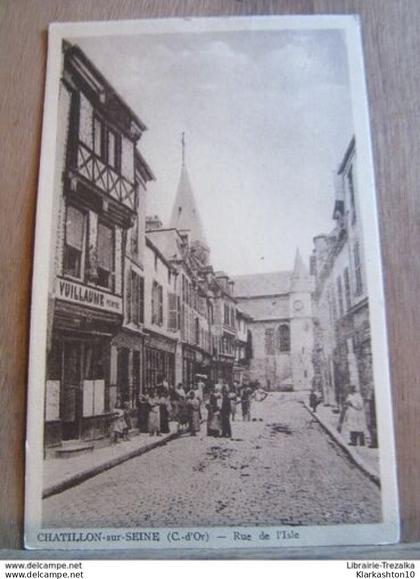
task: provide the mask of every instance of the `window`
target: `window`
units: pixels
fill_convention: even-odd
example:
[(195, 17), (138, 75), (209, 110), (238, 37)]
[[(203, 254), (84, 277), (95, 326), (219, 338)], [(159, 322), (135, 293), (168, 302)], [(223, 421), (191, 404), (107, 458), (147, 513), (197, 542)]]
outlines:
[(163, 325), (163, 287), (154, 280), (152, 290), (152, 323), (159, 325)]
[(139, 246), (139, 241), (138, 216), (136, 216), (134, 222), (133, 226), (130, 231), (131, 249), (131, 253), (136, 256), (138, 256)]
[(112, 167), (115, 171), (120, 172), (121, 168), (121, 136), (117, 133), (109, 128), (95, 115), (93, 118), (93, 150), (96, 156), (100, 158), (105, 163)]
[(346, 267), (344, 270), (344, 286), (345, 298), (346, 308), (348, 311), (351, 307), (351, 291), (350, 284), (349, 269)]
[(71, 206), (68, 206), (66, 215), (65, 234), (64, 259), (63, 267), (64, 275), (68, 275), (82, 280), (84, 273), (84, 259), (85, 249), (86, 227), (86, 215), (79, 210)]
[(98, 223), (97, 240), (97, 246), (98, 266), (97, 271), (98, 275), (97, 280), (98, 285), (105, 288), (112, 289), (113, 285), (114, 246), (113, 229), (102, 223)]
[(353, 225), (356, 221), (356, 217), (355, 194), (354, 181), (353, 170), (353, 166), (351, 166), (348, 172), (347, 176), (349, 188), (350, 201), (351, 213), (351, 217), (352, 223)]
[(337, 295), (338, 301), (339, 315), (342, 316), (344, 315), (344, 309), (343, 292), (342, 281), (341, 276), (338, 276), (336, 283), (337, 283)]
[(177, 300), (178, 296), (174, 293), (168, 291), (168, 329), (174, 331), (178, 330), (178, 321)]
[(181, 300), (180, 296), (177, 296), (177, 329), (180, 330), (181, 328)]
[(131, 270), (127, 291), (127, 318), (129, 322), (138, 326), (144, 322), (144, 278), (137, 274), (135, 271)]
[(99, 118), (95, 117), (93, 119), (93, 148), (94, 152), (98, 157), (103, 158), (103, 145), (102, 147), (103, 142), (104, 128), (102, 123)]
[(197, 316), (195, 319), (195, 341), (196, 345), (200, 345), (200, 330), (199, 319)]
[(280, 352), (289, 352), (290, 350), (290, 329), (288, 325), (287, 324), (283, 324), (279, 326), (278, 331), (278, 348)]
[(361, 268), (360, 253), (360, 249), (359, 242), (355, 242), (353, 247), (354, 269), (355, 278), (356, 286), (355, 291), (356, 295), (360, 295), (363, 291), (363, 285)]
[(266, 355), (274, 355), (274, 329), (272, 328), (267, 328), (265, 331), (265, 349)]
[(230, 313), (229, 306), (226, 304), (224, 304), (224, 323), (225, 325), (229, 325), (230, 319)]

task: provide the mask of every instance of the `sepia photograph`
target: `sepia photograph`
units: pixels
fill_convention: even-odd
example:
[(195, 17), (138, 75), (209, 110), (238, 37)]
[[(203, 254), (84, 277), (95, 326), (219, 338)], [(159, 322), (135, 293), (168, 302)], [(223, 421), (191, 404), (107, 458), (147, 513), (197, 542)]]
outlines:
[(362, 51), (358, 19), (345, 17), (280, 17), (134, 21), (51, 25), (50, 30), (34, 264), (27, 452), (26, 545), (33, 548), (245, 547), (397, 542), (399, 534), (392, 414), (381, 263)]

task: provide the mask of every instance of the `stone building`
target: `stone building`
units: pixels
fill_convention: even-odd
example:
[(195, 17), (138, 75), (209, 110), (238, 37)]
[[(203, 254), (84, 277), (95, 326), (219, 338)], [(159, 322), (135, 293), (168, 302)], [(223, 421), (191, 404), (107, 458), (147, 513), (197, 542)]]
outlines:
[(249, 326), (252, 336), (252, 356), (249, 373), (251, 380), (257, 380), (268, 389), (303, 390), (311, 388), (313, 374), (312, 354), (313, 346), (313, 327), (312, 294), (314, 287), (314, 279), (305, 266), (298, 250), (297, 252), (293, 271), (282, 271), (270, 273), (235, 276), (233, 280), (235, 284), (235, 298), (240, 308), (250, 316)]
[(176, 272), (178, 284), (170, 306), (170, 312), (179, 333), (179, 342), (176, 355), (176, 383), (182, 382), (187, 385), (194, 383), (198, 376), (214, 379), (212, 360), (215, 345), (213, 335), (214, 311), (214, 303), (210, 296), (212, 295), (211, 288), (212, 269), (209, 265), (210, 253), (185, 162), (185, 141), (182, 137), (182, 161), (181, 172), (168, 228), (163, 228), (160, 219), (156, 216), (147, 219), (147, 237), (162, 253)]
[[(78, 47), (65, 43), (63, 47), (62, 79), (60, 84), (57, 147), (55, 166), (53, 208), (53, 255), (49, 276), (48, 331), (45, 408), (45, 444), (49, 446), (70, 440), (92, 439), (107, 433), (120, 379), (120, 394), (129, 400), (134, 389), (139, 387), (140, 364), (139, 357), (142, 327), (140, 308), (129, 316), (124, 313), (124, 287), (130, 278), (141, 295), (141, 272), (141, 227), (137, 217), (143, 212), (143, 195), (147, 182), (154, 177), (136, 146), (146, 127)], [(131, 270), (126, 269), (129, 252), (133, 260)], [(124, 366), (125, 376), (120, 376)], [(133, 228), (138, 234), (129, 233)]]
[(352, 138), (336, 174), (335, 197), (332, 217), (335, 224), (330, 234), (317, 236), (314, 240), (314, 249), (312, 259), (312, 271), (316, 279), (316, 290), (314, 295), (315, 315), (315, 337), (314, 360), (317, 380), (321, 387), (325, 403), (332, 405), (339, 405), (343, 402), (349, 384), (355, 385), (362, 395), (366, 403), (368, 421), (375, 431), (375, 409), (369, 315), (369, 305), (365, 265), (364, 240), (360, 212), (360, 194), (357, 176), (357, 151), (355, 139)]

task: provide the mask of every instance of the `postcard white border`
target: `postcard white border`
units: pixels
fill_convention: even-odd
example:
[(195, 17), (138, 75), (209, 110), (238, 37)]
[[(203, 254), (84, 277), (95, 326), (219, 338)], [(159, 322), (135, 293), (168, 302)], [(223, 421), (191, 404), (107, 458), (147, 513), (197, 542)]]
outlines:
[[(382, 270), (366, 88), (359, 21), (357, 16), (255, 16), (249, 17), (160, 19), (105, 22), (53, 23), (49, 28), (47, 73), (36, 222), (29, 361), (25, 509), (25, 545), (29, 548), (57, 549), (148, 548), (237, 548), (381, 544), (399, 542), (399, 516), (392, 406)], [(45, 360), (47, 333), (48, 283), (51, 249), (51, 220), (54, 189), (54, 164), (50, 161), (55, 158), (62, 40), (86, 36), (186, 33), (217, 32), (257, 30), (317, 30), (342, 30), (346, 37), (355, 132), (358, 145), (358, 171), (365, 193), (360, 199), (365, 245), (367, 278), (370, 301), (371, 330), (378, 422), (383, 522), (378, 524), (286, 527), (221, 527), (130, 529), (42, 529), (43, 418), (46, 365)], [(45, 541), (40, 533), (74, 533), (73, 539), (80, 533), (124, 534), (132, 531), (159, 532), (160, 541), (135, 542), (124, 540), (114, 542), (89, 540)], [(284, 530), (299, 532), (299, 538), (282, 540), (275, 537)], [(252, 535), (252, 541), (235, 541), (232, 536), (235, 530)], [(184, 540), (188, 530), (205, 534), (206, 540)], [(170, 540), (170, 532), (178, 532), (184, 539)], [(269, 533), (270, 540), (258, 538), (261, 532)]]

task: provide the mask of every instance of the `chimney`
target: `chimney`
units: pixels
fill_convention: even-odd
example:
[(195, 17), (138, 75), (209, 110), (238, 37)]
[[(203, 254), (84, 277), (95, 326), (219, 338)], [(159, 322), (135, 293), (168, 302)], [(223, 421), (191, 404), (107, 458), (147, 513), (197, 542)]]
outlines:
[(158, 215), (153, 215), (155, 216), (147, 216), (146, 219), (146, 231), (150, 231), (154, 230), (161, 229), (163, 225)]

